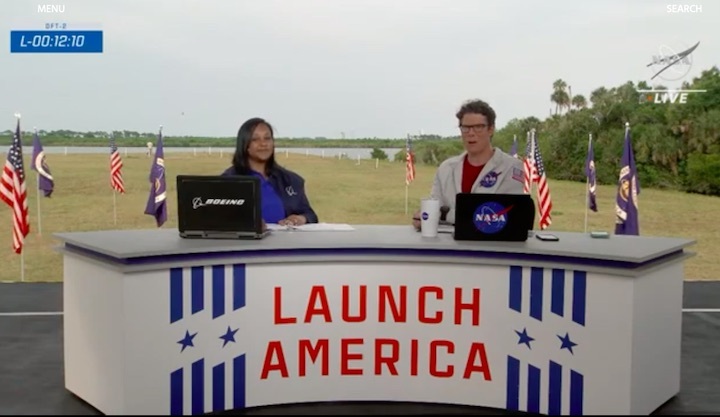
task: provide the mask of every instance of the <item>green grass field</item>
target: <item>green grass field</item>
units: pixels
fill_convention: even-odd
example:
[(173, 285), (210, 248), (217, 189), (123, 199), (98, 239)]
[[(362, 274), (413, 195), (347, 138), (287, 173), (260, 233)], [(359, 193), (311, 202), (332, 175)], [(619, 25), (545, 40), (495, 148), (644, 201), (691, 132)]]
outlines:
[[(46, 158), (55, 178), (55, 191), (52, 197), (40, 199), (42, 234), (38, 234), (38, 208), (35, 172), (30, 170), (29, 155), (25, 155), (28, 185), (31, 233), (27, 238), (24, 253), (25, 281), (62, 281), (62, 256), (53, 249), (59, 243), (51, 236), (58, 232), (121, 229), (155, 228), (154, 218), (143, 213), (149, 189), (148, 177), (151, 160), (143, 155), (123, 155), (123, 172), (127, 193), (117, 196), (117, 225), (113, 220), (113, 194), (109, 185), (109, 155), (71, 155), (51, 154)], [(382, 161), (376, 169), (375, 161), (363, 160), (358, 166), (357, 161), (314, 157), (291, 153), (278, 155), (279, 162), (304, 176), (309, 197), (322, 222), (358, 224), (410, 224), (410, 219), (421, 198), (429, 193), (435, 169), (430, 166), (417, 166), (416, 180), (409, 188), (409, 212), (405, 213), (404, 163)], [(640, 229), (643, 236), (671, 236), (697, 239), (697, 244), (691, 248), (698, 255), (687, 261), (685, 279), (690, 280), (720, 280), (720, 265), (717, 261), (720, 253), (720, 226), (711, 213), (720, 206), (720, 198), (643, 188), (640, 197)], [(163, 228), (176, 228), (175, 175), (180, 174), (218, 174), (228, 166), (231, 156), (180, 154), (168, 154), (166, 160), (169, 218)], [(584, 184), (550, 180), (549, 184), (554, 205), (552, 231), (582, 231), (584, 226)], [(12, 251), (11, 210), (3, 204), (0, 213), (0, 281), (20, 281), (21, 257)], [(599, 213), (589, 212), (588, 229), (614, 231), (614, 208), (615, 190), (614, 186), (600, 186), (598, 190)]]

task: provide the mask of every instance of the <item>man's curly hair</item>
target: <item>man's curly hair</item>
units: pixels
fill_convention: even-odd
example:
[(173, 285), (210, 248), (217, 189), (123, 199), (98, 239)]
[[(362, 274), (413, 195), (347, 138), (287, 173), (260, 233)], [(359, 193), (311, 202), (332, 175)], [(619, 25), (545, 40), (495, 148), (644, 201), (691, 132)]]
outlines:
[(467, 101), (462, 105), (456, 114), (459, 124), (465, 114), (473, 113), (476, 114), (481, 114), (485, 116), (488, 122), (489, 127), (494, 127), (495, 125), (496, 113), (489, 104), (484, 101), (476, 99)]

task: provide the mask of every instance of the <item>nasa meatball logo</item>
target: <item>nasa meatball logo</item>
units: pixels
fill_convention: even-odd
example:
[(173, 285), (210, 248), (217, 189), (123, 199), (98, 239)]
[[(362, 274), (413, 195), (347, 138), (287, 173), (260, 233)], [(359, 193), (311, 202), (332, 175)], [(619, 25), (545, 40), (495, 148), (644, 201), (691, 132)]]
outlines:
[(492, 187), (496, 184), (498, 177), (501, 173), (493, 171), (489, 173), (485, 176), (485, 177), (481, 179), (480, 184), (483, 187), (488, 188)]
[(507, 223), (507, 214), (512, 207), (512, 205), (506, 208), (495, 202), (489, 202), (479, 206), (476, 210), (473, 216), (473, 223), (480, 232), (488, 234), (493, 234), (503, 230)]
[(429, 216), (427, 212), (423, 212), (421, 216), (422, 220), (428, 220)]

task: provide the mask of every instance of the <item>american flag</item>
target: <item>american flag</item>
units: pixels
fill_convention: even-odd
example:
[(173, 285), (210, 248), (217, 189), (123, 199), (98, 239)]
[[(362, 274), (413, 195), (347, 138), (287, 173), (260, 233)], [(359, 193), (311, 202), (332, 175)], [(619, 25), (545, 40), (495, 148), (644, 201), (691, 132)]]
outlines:
[(411, 145), (411, 140), (409, 134), (406, 143), (406, 185), (409, 185), (415, 178), (415, 160)]
[(524, 178), (523, 189), (524, 193), (529, 194), (531, 190), (532, 186), (534, 172), (534, 168), (532, 163), (530, 159), (531, 151), (531, 141), (530, 134), (528, 131), (527, 137), (526, 152), (526, 156), (523, 161), (524, 174)]
[(21, 139), (20, 123), (18, 119), (16, 131), (14, 135), (12, 144), (9, 150), (0, 181), (0, 197), (11, 209), (13, 213), (13, 249), (18, 254), (22, 253), (24, 239), (29, 233), (29, 223), (28, 214), (27, 195)]
[(115, 190), (121, 193), (125, 192), (123, 179), (121, 170), (123, 166), (123, 163), (118, 150), (117, 145), (116, 147), (114, 136), (112, 136), (110, 142), (111, 151), (110, 154), (110, 163), (111, 183), (111, 187)]
[(524, 175), (525, 179), (524, 186), (524, 192), (529, 193), (533, 183), (537, 183), (537, 188), (538, 204), (540, 215), (539, 225), (541, 230), (547, 228), (552, 222), (551, 216), (552, 206), (552, 201), (543, 162), (534, 132), (533, 132), (528, 144), (526, 156), (524, 163)]

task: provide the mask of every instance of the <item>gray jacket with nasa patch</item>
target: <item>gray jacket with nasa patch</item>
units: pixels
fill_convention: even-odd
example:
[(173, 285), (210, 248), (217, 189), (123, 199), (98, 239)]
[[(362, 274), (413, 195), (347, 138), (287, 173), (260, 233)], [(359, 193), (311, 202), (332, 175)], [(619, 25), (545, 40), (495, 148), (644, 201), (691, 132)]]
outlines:
[[(523, 164), (521, 160), (511, 156), (495, 146), (494, 154), (481, 171), (471, 189), (471, 193), (510, 194), (524, 194), (523, 187)], [(431, 192), (432, 197), (440, 200), (440, 206), (446, 206), (450, 208), (446, 218), (446, 222), (453, 224), (455, 220), (455, 205), (456, 195), (462, 191), (462, 169), (466, 151), (462, 154), (445, 160), (439, 166), (435, 176)]]

